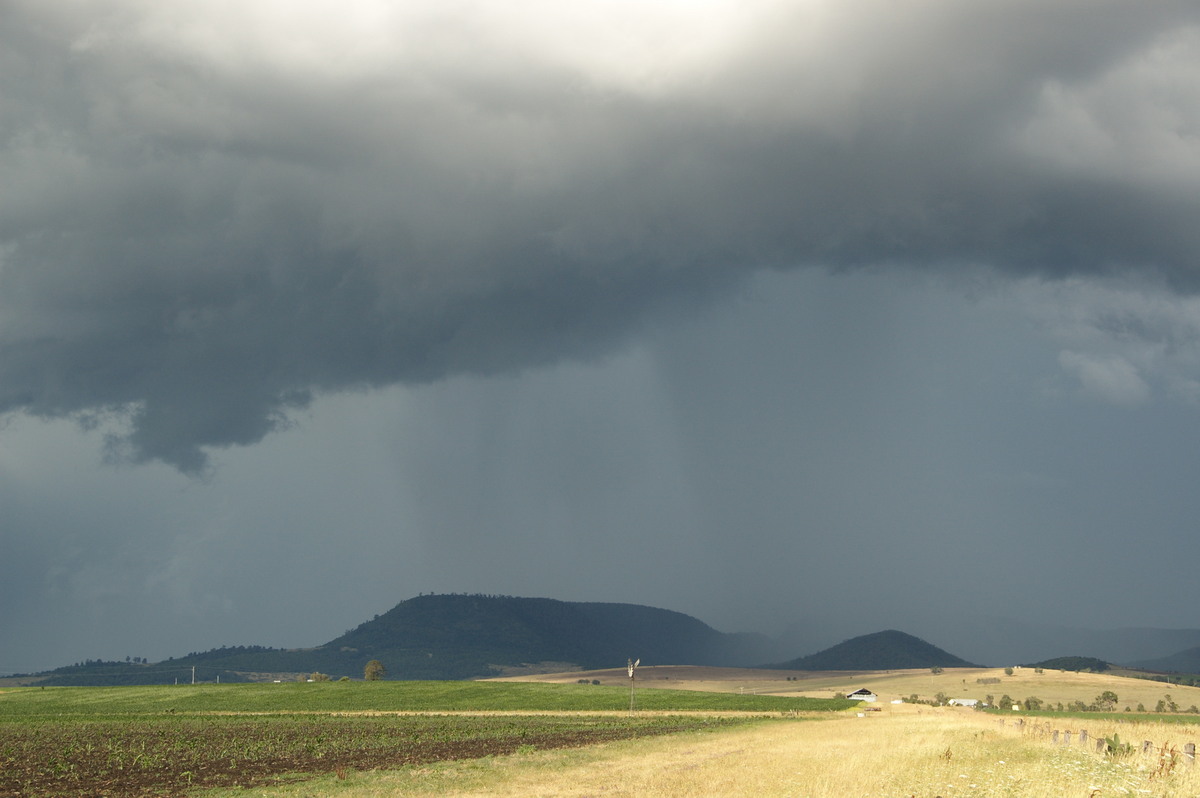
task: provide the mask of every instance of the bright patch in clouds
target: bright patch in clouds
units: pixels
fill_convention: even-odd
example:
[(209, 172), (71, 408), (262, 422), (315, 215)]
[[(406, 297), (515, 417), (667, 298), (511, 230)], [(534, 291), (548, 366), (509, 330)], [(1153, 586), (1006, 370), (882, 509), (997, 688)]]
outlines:
[(1073, 352), (1062, 352), (1059, 357), (1063, 367), (1076, 375), (1087, 393), (1103, 400), (1126, 405), (1140, 404), (1150, 399), (1150, 390), (1133, 365), (1122, 358), (1113, 356), (1098, 358)]

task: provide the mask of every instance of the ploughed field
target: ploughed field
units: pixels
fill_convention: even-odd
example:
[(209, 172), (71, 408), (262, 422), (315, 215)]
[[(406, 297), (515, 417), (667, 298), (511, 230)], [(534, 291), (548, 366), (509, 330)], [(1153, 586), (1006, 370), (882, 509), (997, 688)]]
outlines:
[(537, 715), (394, 715), (369, 717), (331, 716), (261, 716), (250, 719), (233, 716), (56, 721), (0, 725), (0, 796), (136, 796), (175, 795), (191, 787), (248, 787), (273, 783), (292, 774), (332, 774), (515, 753), (520, 750), (559, 748), (692, 729), (730, 725), (735, 721), (704, 717), (663, 716), (627, 717)]
[(727, 728), (756, 716), (843, 709), (853, 702), (710, 694), (656, 690), (636, 695), (638, 712), (629, 712), (630, 690), (598, 685), (545, 685), (462, 682), (331, 682), (327, 683), (88, 688), (22, 688), (0, 691), (0, 796), (176, 796), (190, 788), (244, 787), (455, 760), (569, 747), (683, 731)]

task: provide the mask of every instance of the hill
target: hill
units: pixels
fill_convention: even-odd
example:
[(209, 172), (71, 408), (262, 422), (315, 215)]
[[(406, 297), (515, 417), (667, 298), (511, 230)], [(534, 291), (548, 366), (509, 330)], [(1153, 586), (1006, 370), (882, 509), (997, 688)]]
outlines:
[(578, 668), (612, 667), (632, 657), (663, 664), (680, 663), (719, 665), (749, 664), (772, 646), (767, 638), (751, 635), (722, 633), (683, 613), (633, 604), (570, 602), (541, 598), (470, 595), (429, 595), (411, 599), (312, 652), (355, 653), (354, 662), (380, 659), (406, 678), (468, 678), (497, 675), (508, 668), (550, 663), (559, 671), (563, 662)]
[(1023, 667), (1061, 670), (1066, 671), (1102, 673), (1111, 669), (1111, 664), (1100, 659), (1092, 657), (1074, 656), (1058, 657), (1024, 665)]
[(894, 630), (886, 630), (880, 632), (856, 637), (814, 654), (769, 667), (775, 668), (815, 671), (866, 670), (885, 670), (942, 667), (977, 667), (915, 636)]
[(623, 665), (628, 658), (640, 658), (644, 663), (746, 666), (780, 653), (771, 640), (761, 635), (723, 633), (684, 613), (633, 604), (570, 602), (541, 598), (475, 595), (427, 595), (405, 600), (387, 612), (322, 645), (303, 649), (282, 650), (257, 646), (222, 648), (152, 664), (88, 663), (46, 673), (38, 683), (65, 685), (161, 684), (190, 680), (194, 667), (199, 681), (232, 681), (290, 679), (314, 672), (361, 679), (364, 665), (373, 658), (383, 662), (390, 678), (443, 680), (488, 677), (521, 670), (554, 670), (589, 669)]
[(1200, 673), (1200, 646), (1180, 651), (1170, 655), (1154, 659), (1142, 660), (1130, 663), (1133, 666), (1156, 671), (1179, 673), (1196, 674)]
[[(1068, 652), (1098, 658), (1113, 664), (1134, 665), (1200, 646), (1200, 629), (1174, 629), (1139, 627), (1099, 628), (1071, 627), (1043, 622), (1032, 618), (1018, 619), (958, 612), (954, 609), (939, 608), (919, 617), (888, 627), (902, 629), (923, 639), (938, 641), (940, 645), (970, 661), (1001, 667), (1023, 662), (1038, 662)], [(874, 631), (880, 627), (847, 629), (817, 622), (806, 615), (780, 634), (782, 644), (795, 655), (816, 652), (854, 635)]]

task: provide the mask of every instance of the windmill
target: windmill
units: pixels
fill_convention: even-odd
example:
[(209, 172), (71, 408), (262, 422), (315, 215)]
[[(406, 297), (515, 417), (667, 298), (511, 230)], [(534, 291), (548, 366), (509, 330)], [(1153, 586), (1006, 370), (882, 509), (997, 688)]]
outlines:
[(627, 660), (627, 670), (630, 681), (630, 713), (634, 713), (635, 703), (635, 674), (637, 666), (640, 664), (640, 658), (635, 661), (631, 659)]

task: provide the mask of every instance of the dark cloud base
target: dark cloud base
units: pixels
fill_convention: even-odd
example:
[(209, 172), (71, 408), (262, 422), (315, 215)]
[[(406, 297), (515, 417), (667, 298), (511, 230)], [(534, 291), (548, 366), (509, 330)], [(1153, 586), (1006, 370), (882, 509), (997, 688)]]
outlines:
[[(947, 4), (904, 13), (906, 37), (876, 38), (888, 14), (869, 3), (848, 6), (825, 19), (824, 44), (798, 52), (789, 39), (806, 35), (811, 18), (784, 12), (748, 24), (746, 38), (706, 67), (704, 83), (683, 72), (672, 89), (650, 93), (574, 66), (476, 41), (477, 60), (448, 62), (437, 49), (412, 47), (415, 21), (395, 22), (396, 46), (376, 66), (322, 75), (264, 53), (194, 49), (153, 36), (173, 13), (114, 2), (83, 16), (12, 0), (5, 4), (0, 153), (9, 199), (0, 209), (0, 410), (48, 417), (124, 413), (131, 431), (110, 450), (136, 462), (160, 459), (192, 474), (204, 470), (207, 450), (258, 442), (319, 393), (436, 380), (457, 374), (495, 374), (610, 352), (663, 311), (726, 292), (760, 268), (908, 264), (954, 271), (967, 265), (1047, 275), (1140, 273), (1194, 291), (1199, 192), (1164, 175), (1062, 156), (1071, 143), (1047, 138), (1071, 111), (1048, 103), (1048, 86), (1075, 95), (1095, 128), (1129, 158), (1151, 157), (1137, 131), (1105, 114), (1114, 73), (1155, 86), (1194, 64), (1162, 55), (1198, 16), (1192, 3), (1054, 10), (987, 3), (966, 10)], [(442, 20), (441, 42), (475, 41), (466, 20)], [(1194, 93), (1156, 95), (1165, 113), (1195, 107)], [(179, 13), (180, 30), (198, 19)]]

